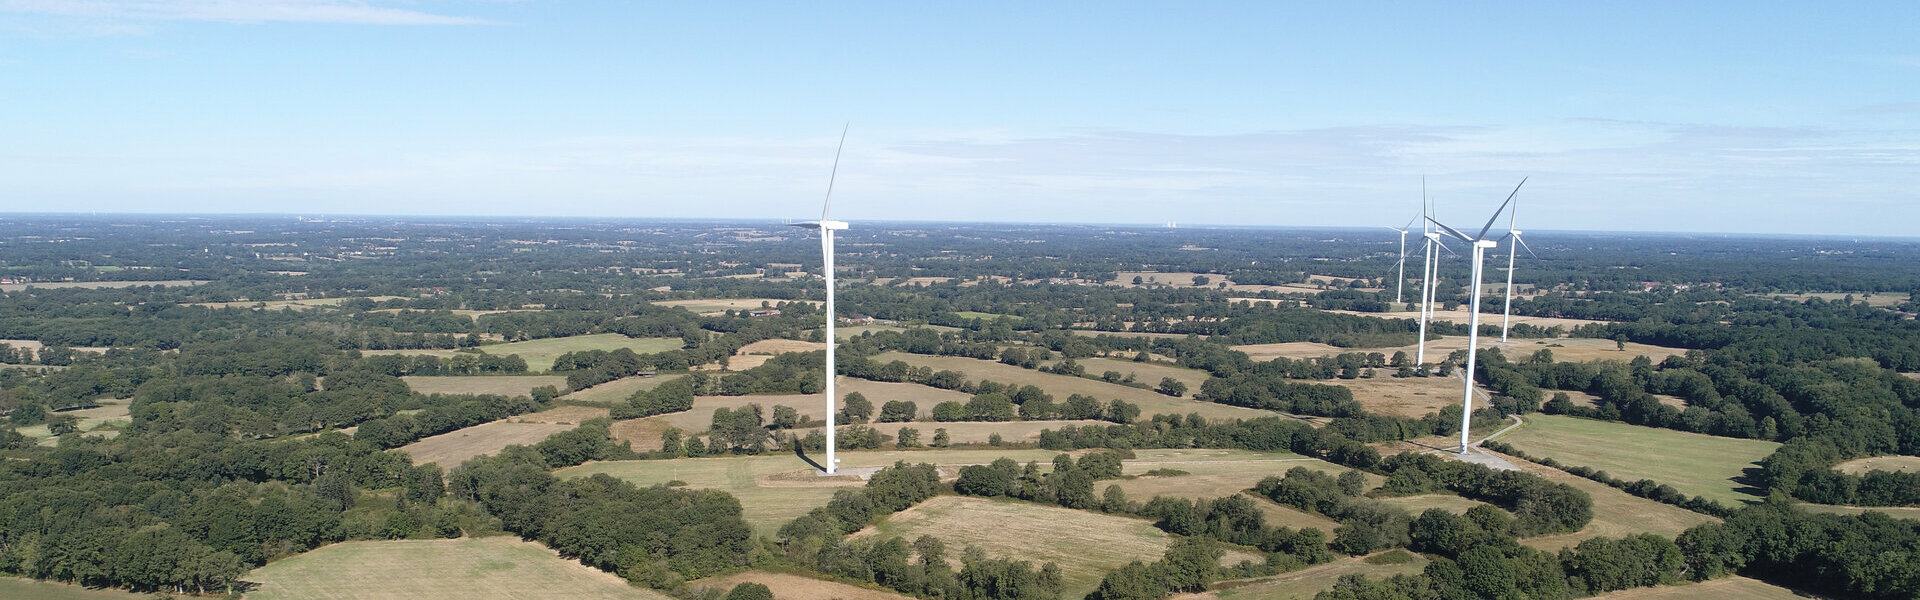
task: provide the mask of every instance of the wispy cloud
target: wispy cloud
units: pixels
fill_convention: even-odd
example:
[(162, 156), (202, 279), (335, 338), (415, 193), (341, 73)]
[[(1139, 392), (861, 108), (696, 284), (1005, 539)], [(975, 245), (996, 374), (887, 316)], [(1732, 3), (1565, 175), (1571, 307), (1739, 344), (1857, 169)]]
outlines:
[(0, 0), (0, 12), (105, 20), (165, 20), (243, 23), (295, 22), (374, 25), (467, 25), (488, 23), (481, 19), (430, 13), (417, 10), (379, 6), (371, 2), (348, 0)]

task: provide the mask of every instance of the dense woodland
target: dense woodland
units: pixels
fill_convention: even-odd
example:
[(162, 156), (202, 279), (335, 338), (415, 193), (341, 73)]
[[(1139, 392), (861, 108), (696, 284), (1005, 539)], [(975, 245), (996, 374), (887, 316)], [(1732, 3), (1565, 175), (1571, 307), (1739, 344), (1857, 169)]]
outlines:
[[(727, 362), (744, 346), (767, 339), (821, 340), (820, 280), (787, 273), (819, 266), (818, 246), (788, 228), (749, 223), (519, 222), (5, 216), (0, 259), (0, 351), (0, 567), (5, 574), (147, 591), (225, 594), (253, 567), (338, 541), (512, 533), (639, 584), (692, 596), (684, 581), (750, 566), (779, 566), (935, 598), (1058, 598), (1059, 568), (947, 548), (939, 539), (847, 539), (848, 533), (941, 493), (984, 496), (1148, 519), (1178, 539), (1161, 559), (1108, 573), (1096, 598), (1154, 598), (1392, 548), (1435, 558), (1421, 575), (1344, 581), (1322, 598), (1562, 598), (1739, 573), (1810, 591), (1862, 598), (1913, 598), (1920, 585), (1920, 523), (1873, 514), (1851, 517), (1802, 513), (1791, 501), (1872, 506), (1920, 506), (1920, 473), (1835, 471), (1845, 460), (1920, 451), (1920, 336), (1911, 297), (1920, 285), (1920, 243), (1532, 233), (1538, 254), (1516, 277), (1543, 293), (1514, 300), (1516, 314), (1614, 321), (1572, 328), (1515, 327), (1519, 338), (1570, 336), (1686, 348), (1668, 360), (1574, 362), (1482, 350), (1476, 378), (1495, 398), (1475, 423), (1539, 411), (1783, 444), (1750, 482), (1773, 499), (1746, 506), (1721, 506), (1646, 486), (1634, 493), (1726, 518), (1670, 539), (1649, 535), (1590, 540), (1557, 555), (1529, 549), (1515, 540), (1581, 529), (1593, 515), (1585, 493), (1537, 477), (1414, 455), (1382, 456), (1371, 443), (1458, 434), (1459, 406), (1414, 419), (1368, 413), (1338, 379), (1451, 376), (1465, 352), (1414, 365), (1403, 355), (1358, 351), (1318, 359), (1255, 361), (1229, 345), (1304, 341), (1357, 349), (1412, 344), (1418, 331), (1411, 320), (1323, 312), (1392, 312), (1391, 239), (1368, 232), (978, 225), (863, 225), (842, 234), (840, 312), (899, 325), (846, 340), (835, 369), (848, 376), (959, 391), (970, 399), (927, 406), (846, 402), (842, 444), (870, 449), (923, 409), (937, 421), (1107, 421), (1047, 428), (1037, 445), (1067, 452), (1048, 464), (969, 466), (945, 484), (931, 466), (900, 464), (763, 539), (742, 522), (740, 502), (725, 492), (632, 484), (609, 477), (559, 478), (554, 469), (599, 460), (819, 451), (825, 440), (784, 405), (716, 412), (705, 438), (673, 431), (659, 449), (617, 445), (604, 418), (530, 445), (442, 469), (390, 450), (420, 439), (555, 406), (563, 395), (645, 372), (673, 373)], [(1387, 478), (1371, 498), (1348, 477), (1303, 470), (1275, 475), (1252, 492), (1341, 522), (1333, 532), (1267, 526), (1242, 496), (1203, 501), (1128, 497), (1110, 484), (1126, 451), (1150, 448), (1227, 448), (1298, 453)], [(819, 393), (822, 353), (783, 353), (750, 370), (703, 370), (608, 405), (619, 420), (690, 410), (696, 396)], [(971, 359), (1276, 413), (1235, 422), (1144, 412), (1133, 403), (1010, 384), (878, 358), (884, 352)], [(401, 376), (539, 373), (563, 375), (567, 384), (518, 396), (414, 393)], [(671, 340), (667, 350), (569, 351), (546, 368), (500, 345), (588, 334)], [(1207, 373), (1197, 390), (1083, 367), (1094, 356), (1175, 365)], [(1376, 497), (1436, 492), (1480, 500), (1500, 509), (1414, 515), (1384, 506)], [(83, 432), (72, 413), (104, 400), (126, 403), (125, 424)], [(661, 301), (765, 298), (762, 310), (689, 311)], [(1464, 263), (1442, 267), (1441, 302), (1464, 302)], [(1215, 564), (1227, 546), (1268, 557), (1233, 569)], [(1122, 272), (1182, 274), (1112, 284)], [(1812, 291), (1851, 295), (1839, 299), (1774, 297)], [(903, 427), (891, 440), (899, 448), (919, 447)], [(1601, 401), (1576, 405), (1563, 392), (1585, 392)], [(1243, 291), (1227, 284), (1298, 286)], [(1432, 335), (1466, 333), (1443, 322)]]

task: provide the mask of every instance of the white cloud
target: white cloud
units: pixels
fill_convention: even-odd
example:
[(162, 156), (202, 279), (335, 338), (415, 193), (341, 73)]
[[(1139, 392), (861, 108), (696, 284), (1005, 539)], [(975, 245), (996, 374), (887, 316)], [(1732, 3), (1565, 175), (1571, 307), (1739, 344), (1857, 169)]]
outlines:
[(435, 14), (414, 10), (376, 6), (368, 2), (349, 0), (0, 0), (0, 12), (7, 12), (93, 19), (124, 20), (174, 20), (240, 23), (293, 22), (380, 25), (464, 25), (486, 23), (480, 19)]

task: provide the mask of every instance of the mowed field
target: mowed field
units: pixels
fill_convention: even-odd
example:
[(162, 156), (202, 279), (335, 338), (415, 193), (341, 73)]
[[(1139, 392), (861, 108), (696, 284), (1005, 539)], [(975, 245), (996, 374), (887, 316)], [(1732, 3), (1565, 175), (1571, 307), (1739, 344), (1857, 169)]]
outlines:
[[(734, 371), (746, 370), (762, 365), (776, 355), (792, 352), (810, 352), (824, 349), (825, 343), (783, 339), (769, 339), (754, 342), (741, 347), (729, 360), (728, 369)], [(712, 366), (717, 368), (717, 364)]]
[[(631, 441), (635, 449), (658, 449), (661, 435), (669, 427), (696, 434), (707, 432), (713, 412), (716, 408), (739, 409), (754, 403), (761, 406), (764, 418), (771, 419), (774, 405), (792, 406), (802, 418), (824, 423), (825, 417), (824, 397), (820, 394), (795, 395), (702, 396), (695, 399), (694, 407), (687, 411), (617, 422), (612, 432), (616, 440)], [(836, 395), (843, 399), (847, 394), (858, 392), (874, 406), (873, 417), (877, 417), (881, 407), (888, 401), (908, 401), (916, 403), (919, 418), (927, 419), (934, 404), (946, 401), (966, 401), (971, 397), (960, 392), (907, 383), (879, 382), (841, 376), (836, 379)], [(991, 424), (1008, 428), (1002, 435), (1009, 439), (1017, 439), (1016, 434), (1036, 439), (1040, 428), (1063, 426), (1055, 422), (1036, 422), (1037, 426), (1025, 422)], [(930, 421), (910, 424), (922, 430), (923, 442), (930, 441), (935, 426), (950, 426), (950, 435), (958, 435), (960, 431), (980, 429), (959, 423), (934, 424)], [(872, 423), (878, 431), (891, 435), (901, 426), (909, 424)], [(980, 431), (978, 440), (984, 442), (990, 432)], [(954, 443), (965, 443), (957, 438)]]
[(1503, 436), (1502, 440), (1535, 457), (1550, 457), (1564, 465), (1593, 467), (1625, 480), (1649, 479), (1670, 485), (1689, 496), (1702, 496), (1732, 506), (1762, 498), (1747, 492), (1745, 485), (1735, 481), (1780, 445), (1775, 442), (1729, 438), (1556, 415), (1528, 415), (1526, 425)]
[(686, 374), (663, 374), (652, 377), (628, 377), (604, 383), (582, 390), (569, 393), (560, 398), (564, 401), (611, 405), (611, 403), (625, 401), (638, 391), (651, 389), (667, 382), (686, 377)]
[(1465, 514), (1469, 509), (1486, 503), (1465, 498), (1457, 495), (1440, 493), (1398, 497), (1379, 498), (1382, 503), (1398, 507), (1413, 515), (1417, 516), (1429, 509), (1438, 508), (1456, 514)]
[(409, 376), (400, 378), (414, 391), (424, 394), (493, 394), (509, 396), (527, 396), (532, 389), (543, 386), (551, 386), (563, 390), (567, 387), (566, 376), (543, 376), (479, 375), (475, 376)]
[(1209, 419), (1240, 419), (1274, 415), (1274, 412), (1169, 397), (1152, 391), (1124, 386), (1078, 377), (1045, 373), (990, 361), (959, 357), (921, 355), (888, 351), (873, 358), (881, 363), (899, 360), (914, 366), (930, 367), (935, 370), (954, 370), (964, 373), (972, 381), (990, 380), (1006, 384), (1038, 386), (1055, 397), (1055, 402), (1064, 402), (1070, 394), (1085, 394), (1103, 401), (1121, 399), (1140, 406), (1143, 420), (1155, 414), (1184, 414), (1196, 412)]
[(398, 449), (409, 455), (415, 464), (437, 463), (444, 469), (450, 469), (475, 456), (494, 454), (510, 445), (530, 445), (535, 444), (556, 433), (573, 429), (586, 420), (607, 416), (607, 409), (578, 406), (562, 406), (556, 408), (477, 425), (421, 439)]
[(702, 315), (724, 314), (726, 310), (760, 310), (764, 307), (769, 309), (783, 302), (802, 302), (798, 300), (787, 300), (754, 298), (752, 299), (697, 299), (653, 301), (655, 305), (680, 307)]
[[(594, 462), (558, 471), (560, 477), (580, 477), (603, 473), (644, 486), (683, 480), (691, 488), (724, 490), (741, 500), (744, 517), (757, 533), (772, 535), (781, 526), (812, 509), (826, 504), (836, 489), (861, 487), (865, 482), (856, 476), (821, 477), (815, 467), (790, 453), (775, 453), (755, 456), (737, 456), (679, 459)], [(901, 451), (839, 451), (842, 469), (891, 466), (897, 461), (940, 465), (945, 476), (955, 476), (960, 466), (989, 463), (1004, 456), (1023, 463), (1037, 460), (1044, 468), (1058, 452), (997, 448), (971, 449), (932, 449)], [(824, 456), (811, 456), (813, 461), (823, 460)]]
[(1868, 512), (1880, 512), (1892, 517), (1920, 521), (1920, 507), (1866, 507), (1844, 506), (1799, 503), (1798, 506), (1810, 512), (1846, 515), (1856, 515)]
[(78, 585), (41, 581), (12, 577), (0, 577), (0, 597), (9, 600), (134, 600), (151, 599), (152, 595), (131, 593), (114, 589), (96, 589)]
[(1132, 374), (1136, 381), (1157, 387), (1162, 378), (1171, 378), (1186, 385), (1189, 390), (1181, 397), (1190, 397), (1199, 392), (1201, 385), (1212, 376), (1209, 372), (1172, 365), (1150, 362), (1135, 362), (1128, 360), (1109, 358), (1086, 358), (1076, 360), (1091, 375), (1098, 375), (1112, 370), (1123, 375)]
[(1911, 473), (1920, 472), (1920, 457), (1908, 456), (1881, 456), (1849, 460), (1838, 465), (1837, 469), (1847, 474), (1861, 475), (1874, 470)]
[(1411, 575), (1421, 573), (1430, 561), (1421, 555), (1399, 551), (1388, 552), (1404, 552), (1411, 560), (1398, 564), (1375, 564), (1367, 562), (1365, 557), (1343, 557), (1328, 563), (1270, 577), (1239, 581), (1227, 582), (1208, 592), (1173, 596), (1173, 600), (1307, 600), (1337, 584), (1340, 578), (1347, 575), (1361, 575), (1373, 578), (1384, 578), (1402, 574)]
[(697, 580), (688, 583), (694, 588), (714, 591), (724, 595), (738, 585), (745, 582), (761, 583), (771, 589), (776, 600), (912, 600), (912, 597), (885, 590), (860, 587), (844, 583), (827, 581), (791, 574), (762, 571), (747, 571), (724, 576)]
[(1671, 538), (1693, 526), (1719, 521), (1713, 517), (1655, 501), (1637, 497), (1610, 486), (1517, 458), (1500, 455), (1523, 470), (1551, 481), (1567, 484), (1586, 493), (1593, 499), (1594, 517), (1586, 527), (1575, 533), (1529, 538), (1521, 541), (1525, 545), (1550, 551), (1573, 546), (1584, 540), (1596, 537), (1619, 537), (1640, 533), (1652, 533)]
[[(611, 351), (626, 347), (637, 353), (652, 353), (680, 349), (685, 342), (677, 338), (630, 338), (614, 332), (557, 338), (549, 338), (502, 344), (493, 344), (477, 347), (481, 352), (496, 356), (519, 355), (527, 364), (529, 371), (538, 373), (550, 370), (556, 357), (569, 352), (589, 350), (602, 350)], [(456, 352), (452, 350), (368, 350), (362, 354), (409, 354), (430, 355), (445, 358), (454, 356)]]
[(1772, 585), (1758, 580), (1737, 576), (1730, 576), (1704, 582), (1681, 585), (1636, 588), (1608, 593), (1591, 597), (1597, 600), (1682, 600), (1705, 599), (1773, 600), (1805, 600), (1814, 596), (1802, 595), (1790, 589)]
[[(1136, 458), (1124, 461), (1122, 474), (1136, 478), (1096, 482), (1097, 491), (1102, 490), (1109, 484), (1118, 484), (1130, 499), (1144, 502), (1159, 495), (1190, 498), (1216, 498), (1236, 494), (1253, 487), (1261, 480), (1269, 476), (1278, 476), (1295, 467), (1303, 467), (1335, 475), (1350, 470), (1339, 465), (1286, 452), (1265, 453), (1245, 450), (1209, 449), (1159, 449), (1136, 451)], [(1143, 476), (1156, 469), (1176, 469), (1189, 474), (1169, 476)], [(1378, 484), (1384, 479), (1369, 474), (1371, 484)]]
[(358, 541), (334, 544), (265, 565), (243, 576), (242, 580), (260, 584), (245, 595), (252, 600), (361, 600), (405, 598), (474, 598), (542, 600), (552, 598), (611, 600), (669, 600), (667, 595), (627, 584), (623, 578), (562, 558), (543, 545), (507, 536), (445, 540)]
[(1389, 415), (1418, 418), (1437, 411), (1442, 407), (1461, 403), (1462, 381), (1453, 377), (1416, 377), (1398, 378), (1389, 376), (1390, 369), (1377, 369), (1374, 378), (1340, 379), (1312, 382), (1348, 387), (1353, 393), (1354, 399), (1370, 412)]
[[(990, 556), (1032, 561), (1037, 566), (1046, 562), (1056, 563), (1061, 569), (1064, 586), (1063, 598), (1079, 598), (1096, 588), (1104, 574), (1135, 560), (1150, 562), (1158, 560), (1172, 543), (1172, 536), (1158, 529), (1147, 519), (1118, 516), (1010, 500), (995, 500), (958, 496), (939, 496), (888, 517), (856, 533), (852, 537), (905, 538), (908, 542), (927, 534), (945, 541), (952, 554), (968, 546), (978, 547)], [(1230, 552), (1222, 564), (1236, 564), (1242, 560), (1258, 560), (1253, 554)]]

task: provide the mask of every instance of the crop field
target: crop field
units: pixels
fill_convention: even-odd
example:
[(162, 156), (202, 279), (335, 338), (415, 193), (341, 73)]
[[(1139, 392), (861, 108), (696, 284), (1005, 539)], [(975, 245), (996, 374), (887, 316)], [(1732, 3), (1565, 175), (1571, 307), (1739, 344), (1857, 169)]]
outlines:
[(1591, 597), (1597, 600), (1686, 600), (1708, 598), (1719, 598), (1749, 600), (1804, 600), (1811, 597), (1802, 595), (1790, 589), (1772, 585), (1758, 580), (1737, 576), (1730, 576), (1708, 581), (1681, 585), (1632, 588)]
[(84, 586), (12, 577), (0, 577), (0, 598), (11, 600), (139, 600), (151, 598), (151, 595), (139, 594), (108, 588), (95, 589)]
[(1910, 456), (1881, 456), (1849, 460), (1838, 465), (1837, 469), (1845, 473), (1859, 475), (1875, 470), (1912, 473), (1920, 471), (1920, 457)]
[(554, 375), (545, 376), (477, 375), (473, 376), (410, 376), (401, 378), (413, 391), (425, 394), (493, 394), (509, 396), (527, 396), (532, 389), (542, 386), (552, 386), (558, 389), (566, 389), (566, 377)]
[(507, 536), (445, 540), (359, 541), (334, 544), (266, 565), (242, 576), (241, 580), (260, 584), (245, 595), (251, 600), (309, 599), (351, 600), (401, 598), (466, 598), (521, 599), (574, 598), (612, 600), (667, 600), (669, 596), (630, 585), (620, 577), (563, 558), (542, 545)]
[(760, 583), (769, 587), (777, 600), (912, 600), (912, 597), (886, 590), (869, 588), (789, 574), (764, 571), (747, 571), (729, 575), (692, 581), (688, 584), (695, 588), (715, 591), (723, 595), (742, 582)]
[(99, 289), (147, 286), (178, 287), (193, 286), (204, 282), (192, 280), (157, 280), (155, 281), (105, 281), (83, 282), (54, 282), (15, 284), (0, 284), (0, 291), (9, 292), (20, 291), (29, 287), (45, 289)]
[(770, 308), (782, 302), (798, 302), (798, 300), (787, 300), (754, 298), (752, 299), (700, 299), (656, 301), (652, 304), (663, 306), (677, 306), (699, 314), (707, 316), (723, 314), (728, 310), (758, 310), (764, 307)]
[(1670, 485), (1689, 496), (1700, 495), (1732, 506), (1759, 499), (1737, 480), (1780, 445), (1776, 442), (1729, 438), (1555, 415), (1528, 415), (1526, 425), (1504, 436), (1502, 440), (1536, 457), (1550, 457), (1565, 465), (1595, 468), (1629, 481), (1645, 478)]
[(685, 377), (685, 374), (663, 374), (652, 377), (628, 377), (600, 384), (592, 387), (567, 394), (561, 397), (563, 401), (610, 405), (614, 402), (623, 402), (638, 391), (651, 389), (669, 381)]
[[(1054, 561), (1061, 569), (1064, 585), (1063, 598), (1078, 598), (1092, 591), (1106, 573), (1135, 560), (1152, 562), (1160, 558), (1172, 541), (1172, 536), (1154, 527), (1149, 520), (1007, 500), (994, 500), (956, 496), (939, 496), (896, 514), (855, 533), (853, 537), (901, 537), (910, 541), (922, 535), (931, 535), (944, 541), (952, 553), (969, 546), (979, 547), (990, 556), (1032, 561), (1036, 565)], [(1230, 552), (1222, 564), (1236, 564), (1241, 560), (1259, 560), (1250, 554)]]
[(1384, 578), (1400, 574), (1413, 575), (1423, 571), (1429, 560), (1419, 554), (1405, 553), (1411, 560), (1398, 564), (1375, 564), (1367, 562), (1365, 557), (1344, 557), (1328, 563), (1270, 577), (1225, 583), (1221, 588), (1198, 594), (1173, 596), (1174, 600), (1309, 600), (1322, 591), (1332, 588), (1343, 575), (1362, 575), (1373, 578)]
[(939, 370), (954, 370), (964, 373), (973, 381), (987, 380), (1016, 385), (1036, 385), (1055, 397), (1057, 403), (1063, 401), (1071, 394), (1085, 394), (1100, 400), (1122, 399), (1140, 406), (1143, 419), (1155, 414), (1184, 414), (1196, 412), (1209, 419), (1252, 418), (1276, 414), (1268, 411), (1174, 398), (1151, 391), (1077, 377), (1045, 373), (990, 361), (958, 357), (921, 355), (898, 352), (886, 352), (874, 358), (881, 362), (899, 360), (915, 366), (924, 366)]
[[(830, 478), (817, 475), (818, 469), (792, 454), (778, 453), (761, 455), (679, 459), (594, 462), (558, 471), (560, 477), (579, 477), (603, 473), (644, 486), (683, 480), (691, 488), (726, 490), (741, 501), (744, 519), (760, 534), (772, 535), (784, 524), (814, 508), (827, 504), (836, 489), (861, 487), (864, 483), (858, 476), (844, 475)], [(1004, 456), (1023, 463), (1035, 460), (1045, 467), (1057, 451), (988, 448), (982, 449), (932, 449), (901, 451), (839, 451), (842, 469), (891, 466), (896, 460), (942, 466), (943, 476), (955, 476), (960, 466), (989, 463)], [(811, 456), (812, 461), (823, 460), (824, 456)]]
[(1190, 397), (1198, 392), (1202, 384), (1211, 377), (1210, 373), (1200, 370), (1164, 364), (1109, 358), (1086, 358), (1075, 361), (1084, 366), (1088, 374), (1099, 374), (1108, 371), (1116, 371), (1124, 375), (1132, 373), (1137, 381), (1156, 386), (1164, 378), (1170, 377), (1187, 385), (1188, 391), (1183, 397)]
[(1719, 520), (1713, 517), (1629, 494), (1616, 488), (1517, 458), (1506, 457), (1508, 461), (1525, 471), (1559, 483), (1565, 483), (1588, 494), (1593, 499), (1594, 517), (1587, 527), (1573, 533), (1529, 538), (1521, 541), (1526, 545), (1549, 551), (1572, 546), (1592, 537), (1619, 537), (1640, 533), (1653, 533), (1670, 538), (1694, 526)]
[(579, 406), (563, 406), (545, 411), (498, 420), (421, 439), (398, 449), (409, 455), (415, 464), (436, 463), (447, 470), (475, 456), (494, 454), (510, 445), (529, 445), (537, 443), (556, 433), (573, 429), (583, 421), (608, 415), (606, 410)]

